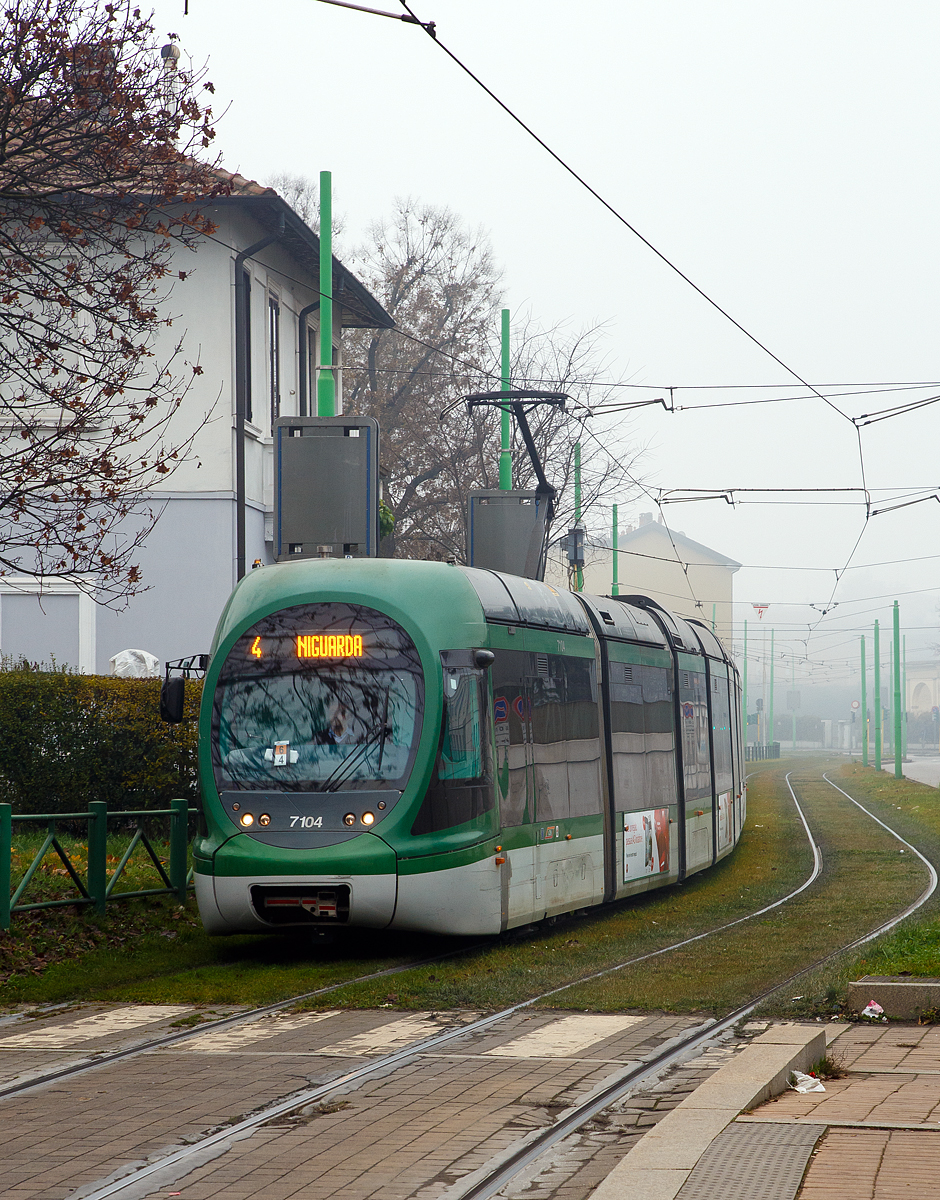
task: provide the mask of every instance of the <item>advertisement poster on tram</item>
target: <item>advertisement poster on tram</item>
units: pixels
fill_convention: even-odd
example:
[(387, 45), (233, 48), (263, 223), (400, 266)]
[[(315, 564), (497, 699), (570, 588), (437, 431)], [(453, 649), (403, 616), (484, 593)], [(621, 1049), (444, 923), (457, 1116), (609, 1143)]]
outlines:
[(669, 871), (669, 823), (668, 808), (623, 814), (623, 879), (629, 881)]

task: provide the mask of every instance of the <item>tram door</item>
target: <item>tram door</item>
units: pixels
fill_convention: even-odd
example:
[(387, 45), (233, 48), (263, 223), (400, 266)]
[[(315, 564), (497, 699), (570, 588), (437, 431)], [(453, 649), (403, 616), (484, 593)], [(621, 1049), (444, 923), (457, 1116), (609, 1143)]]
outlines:
[[(536, 854), (532, 829), (536, 819), (536, 805), (532, 717), (531, 673), (529, 669), (529, 655), (524, 651), (498, 649), (491, 672), (497, 769), (496, 774), (501, 827), (506, 843), (501, 885), (501, 905), (503, 926), (532, 918), (535, 905), (534, 890)], [(513, 831), (525, 827), (529, 836), (513, 837)]]
[(700, 664), (692, 659), (686, 667), (680, 658), (679, 671), (679, 702), (685, 808), (686, 875), (710, 865), (713, 857), (713, 786), (709, 738), (709, 712), (707, 680), (704, 670), (694, 670)]

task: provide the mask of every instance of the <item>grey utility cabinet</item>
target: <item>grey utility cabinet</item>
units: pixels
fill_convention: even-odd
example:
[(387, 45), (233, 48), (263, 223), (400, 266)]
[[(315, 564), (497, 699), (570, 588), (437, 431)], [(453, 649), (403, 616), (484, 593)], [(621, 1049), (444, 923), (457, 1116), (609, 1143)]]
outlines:
[(538, 577), (540, 552), (544, 535), (544, 518), (545, 500), (534, 491), (483, 490), (470, 493), (468, 509), (468, 565), (533, 578)]
[(276, 561), (329, 557), (375, 557), (378, 552), (379, 530), (379, 423), (373, 418), (346, 415), (335, 417), (281, 417), (274, 422), (274, 556)]

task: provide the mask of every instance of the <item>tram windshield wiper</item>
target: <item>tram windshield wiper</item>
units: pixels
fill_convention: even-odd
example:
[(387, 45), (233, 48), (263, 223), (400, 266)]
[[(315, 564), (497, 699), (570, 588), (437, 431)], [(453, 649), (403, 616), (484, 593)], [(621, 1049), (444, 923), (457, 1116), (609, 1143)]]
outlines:
[(386, 688), (382, 718), (369, 732), (366, 738), (351, 755), (341, 761), (323, 784), (321, 790), (325, 792), (338, 790), (341, 784), (346, 781), (354, 770), (364, 759), (370, 750), (379, 744), (379, 757), (376, 770), (381, 770), (386, 739), (389, 731), (387, 719), (389, 696), (389, 689)]

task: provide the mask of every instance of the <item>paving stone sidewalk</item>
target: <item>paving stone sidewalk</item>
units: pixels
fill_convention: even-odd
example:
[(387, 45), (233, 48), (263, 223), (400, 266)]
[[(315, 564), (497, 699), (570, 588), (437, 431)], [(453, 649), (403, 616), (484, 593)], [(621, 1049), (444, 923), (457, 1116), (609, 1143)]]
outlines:
[(829, 1054), (849, 1072), (843, 1079), (826, 1081), (826, 1093), (785, 1093), (754, 1111), (749, 1120), (815, 1123), (828, 1126), (812, 1157), (799, 1194), (799, 1200), (940, 1200), (940, 1027), (893, 1024), (847, 1026), (831, 1044)]
[[(277, 1200), (295, 1195), (310, 1199), (437, 1195), (458, 1177), (482, 1165), (531, 1129), (544, 1124), (626, 1063), (635, 1062), (697, 1022), (689, 1018), (655, 1014), (624, 1018), (528, 1011), (450, 1043), (438, 1054), (428, 1053), (388, 1075), (363, 1081), (336, 1102), (317, 1106), (297, 1120), (282, 1119), (240, 1140), (223, 1142), (199, 1168), (188, 1162), (173, 1169), (188, 1200), (213, 1197)], [(406, 1041), (421, 1041), (441, 1026), (471, 1022), (475, 1014), (409, 1014), (352, 1011), (266, 1018), (236, 1035), (210, 1032), (185, 1045), (157, 1050), (2, 1101), (4, 1141), (0, 1156), (4, 1200), (63, 1200), (94, 1188), (115, 1171), (151, 1159), (295, 1091), (333, 1079)], [(620, 1113), (616, 1121), (639, 1136), (659, 1102)], [(571, 1026), (592, 1028), (586, 1043), (579, 1048)], [(166, 1180), (154, 1178), (153, 1194), (166, 1194)], [(596, 1131), (603, 1143), (609, 1131), (601, 1120)], [(19, 1059), (29, 1048), (18, 1044), (10, 1051)]]

